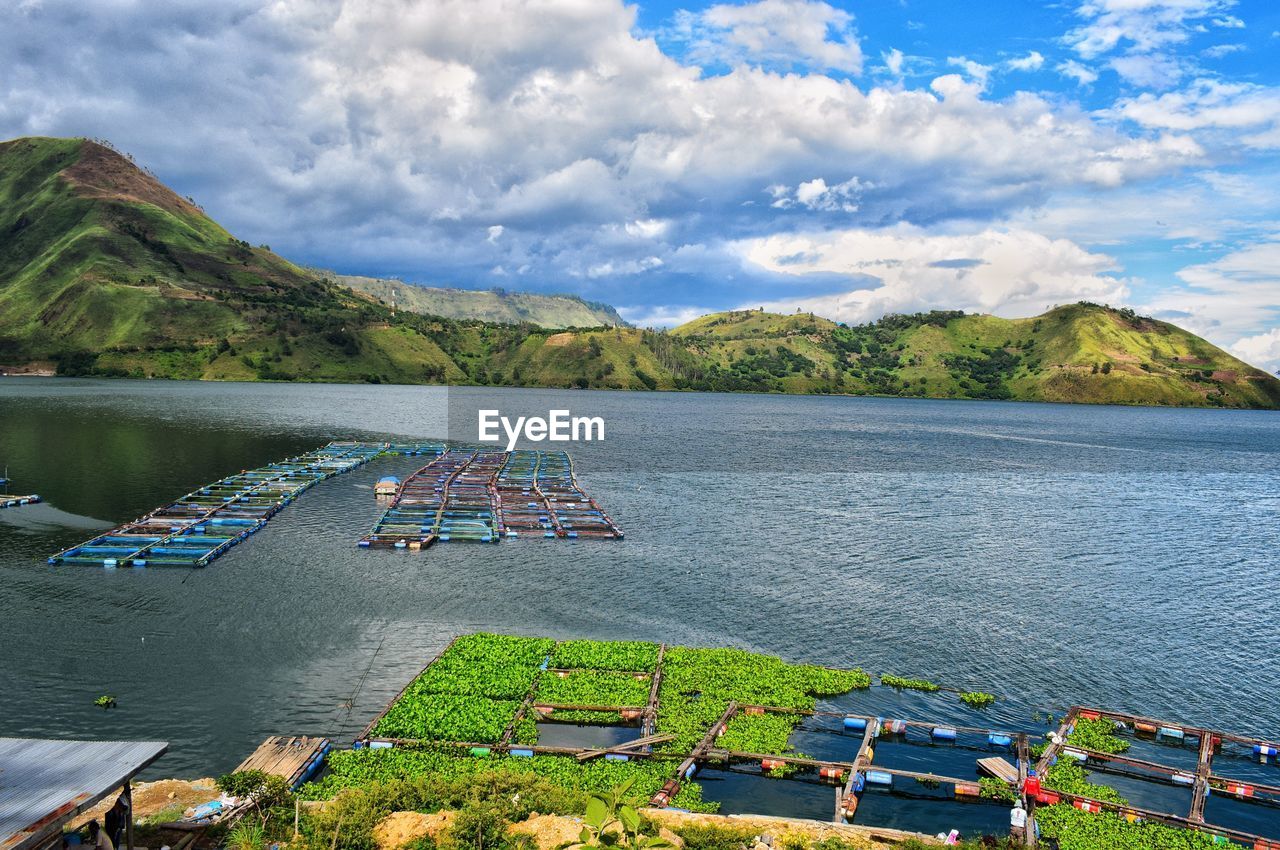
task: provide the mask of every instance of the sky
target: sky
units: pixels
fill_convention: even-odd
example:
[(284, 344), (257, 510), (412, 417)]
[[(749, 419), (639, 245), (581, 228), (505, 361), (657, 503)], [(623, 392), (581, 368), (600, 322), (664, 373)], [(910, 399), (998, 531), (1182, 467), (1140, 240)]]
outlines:
[(1017, 318), (1080, 299), (1126, 306), (1189, 328), (1257, 366), (1280, 370), (1280, 5), (1270, 0), (990, 0), (783, 0), (623, 3), (616, 0), (218, 0), (0, 0), (0, 137), (46, 135), (106, 138), (241, 237), (306, 265), (435, 285), (572, 293), (613, 304), (635, 325), (669, 326), (707, 312), (742, 307), (809, 311), (854, 324), (892, 313), (951, 308)]

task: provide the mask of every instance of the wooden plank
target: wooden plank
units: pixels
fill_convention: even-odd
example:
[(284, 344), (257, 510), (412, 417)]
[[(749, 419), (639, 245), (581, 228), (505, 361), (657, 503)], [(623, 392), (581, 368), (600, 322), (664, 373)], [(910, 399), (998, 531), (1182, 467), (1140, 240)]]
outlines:
[(1020, 780), (1020, 773), (1018, 769), (1002, 757), (994, 756), (979, 759), (977, 763), (979, 770), (1010, 785), (1016, 785)]
[(655, 669), (651, 679), (651, 685), (649, 698), (642, 723), (642, 734), (651, 735), (656, 731), (656, 724), (659, 708), (659, 695), (662, 676), (662, 668), (667, 644), (662, 643), (659, 648), (659, 652), (656, 660)]
[(1189, 817), (1192, 821), (1204, 822), (1204, 808), (1210, 787), (1209, 782), (1212, 771), (1212, 764), (1214, 753), (1213, 736), (1209, 734), (1201, 734), (1191, 808)]
[(675, 738), (675, 734), (657, 735), (645, 736), (632, 741), (616, 745), (612, 747), (585, 751), (577, 753), (576, 757), (578, 761), (584, 761), (611, 753), (623, 753), (633, 749), (650, 747), (654, 744), (667, 742)]

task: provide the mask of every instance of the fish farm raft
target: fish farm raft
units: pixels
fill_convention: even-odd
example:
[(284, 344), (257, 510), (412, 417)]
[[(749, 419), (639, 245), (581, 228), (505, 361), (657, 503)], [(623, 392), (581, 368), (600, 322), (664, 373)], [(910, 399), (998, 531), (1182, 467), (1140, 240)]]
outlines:
[[(1277, 826), (1280, 789), (1264, 780), (1274, 770), (1280, 747), (1272, 742), (1096, 709), (1072, 707), (1057, 728), (1000, 730), (975, 719), (990, 702), (964, 699), (930, 683), (885, 676), (877, 687), (866, 672), (796, 664), (736, 649), (703, 649), (626, 641), (565, 640), (474, 633), (454, 639), (367, 725), (349, 748), (330, 752), (325, 774), (301, 790), (305, 797), (324, 799), (344, 788), (425, 774), (455, 777), (490, 771), (537, 775), (579, 791), (603, 791), (629, 778), (654, 807), (706, 813), (724, 807), (754, 815), (752, 799), (771, 801), (772, 814), (883, 829), (902, 828), (931, 832), (938, 823), (961, 824), (969, 833), (1006, 833), (1026, 847), (1079, 830), (1106, 836), (1139, 829), (1158, 846), (1244, 846), (1262, 850), (1280, 849)], [(1163, 806), (1131, 804), (1107, 783), (1116, 781), (1128, 794), (1151, 782), (1151, 800), (1170, 788), (1186, 790), (1187, 811), (1171, 814)], [(925, 709), (941, 719), (910, 719), (878, 710), (909, 694), (904, 689), (938, 692), (911, 696), (939, 701)], [(1119, 755), (1131, 746), (1166, 753), (1164, 758)]]
[(623, 533), (576, 481), (571, 458), (565, 452), (499, 451), (478, 447), (450, 448), (439, 442), (388, 443), (335, 442), (307, 454), (221, 479), (141, 517), (48, 558), (50, 564), (84, 564), (111, 567), (181, 566), (203, 567), (265, 527), (269, 520), (315, 484), (360, 467), (383, 455), (431, 455), (434, 459), (398, 485), (387, 508), (371, 532), (357, 542), (360, 546), (421, 550), (438, 541), (471, 541), (491, 543), (526, 532), (553, 538), (623, 539)]
[(0, 476), (0, 509), (13, 508), (41, 502), (40, 496), (35, 494), (29, 495), (10, 495), (7, 490), (9, 483), (9, 479)]

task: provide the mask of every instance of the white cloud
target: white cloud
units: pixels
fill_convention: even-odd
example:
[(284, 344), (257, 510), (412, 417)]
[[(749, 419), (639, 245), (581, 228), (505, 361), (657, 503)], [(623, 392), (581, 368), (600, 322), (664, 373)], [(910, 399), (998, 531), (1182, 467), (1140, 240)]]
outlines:
[(1006, 64), (1010, 69), (1018, 71), (1033, 71), (1041, 69), (1045, 63), (1045, 59), (1043, 55), (1037, 51), (1032, 50), (1026, 56), (1014, 58), (1007, 61)]
[(1226, 43), (1209, 47), (1202, 51), (1202, 55), (1211, 58), (1221, 58), (1230, 54), (1247, 50), (1246, 45), (1238, 43)]
[(498, 240), (501, 236), (504, 230), (503, 225), (492, 225), (487, 230), (487, 241), (492, 244), (496, 244)]
[(1063, 76), (1074, 79), (1082, 86), (1092, 85), (1099, 77), (1097, 72), (1075, 60), (1067, 60), (1057, 65), (1055, 69)]
[(904, 55), (901, 50), (894, 48), (881, 54), (882, 61), (890, 74), (894, 76), (901, 76), (904, 62)]
[(741, 5), (717, 4), (698, 13), (686, 12), (679, 13), (673, 38), (689, 43), (688, 57), (701, 64), (743, 64), (797, 66), (853, 73), (861, 72), (863, 58), (852, 15), (819, 0), (759, 0)]
[(800, 276), (818, 273), (846, 275), (856, 287), (842, 294), (780, 300), (764, 306), (789, 312), (797, 308), (844, 321), (863, 322), (890, 312), (908, 312), (942, 307), (1008, 315), (1031, 315), (1057, 304), (1084, 299), (1122, 303), (1127, 295), (1126, 282), (1110, 275), (1118, 269), (1113, 258), (1088, 251), (1067, 240), (1053, 240), (1025, 229), (988, 229), (964, 234), (934, 234), (920, 228), (901, 225), (883, 230), (856, 229), (822, 233), (777, 235), (736, 244), (748, 262), (772, 272)]
[(1107, 63), (1121, 78), (1139, 87), (1163, 90), (1173, 87), (1182, 78), (1184, 71), (1182, 62), (1175, 57), (1161, 54), (1137, 54), (1115, 57)]
[(1077, 15), (1085, 19), (1086, 23), (1068, 33), (1065, 40), (1083, 58), (1092, 59), (1122, 47), (1138, 53), (1147, 53), (1187, 41), (1194, 22), (1203, 20), (1235, 5), (1233, 0), (1087, 0), (1077, 8)]
[(629, 323), (637, 327), (648, 328), (673, 327), (696, 319), (710, 312), (714, 312), (713, 308), (661, 305), (653, 306), (630, 306), (617, 308), (620, 315)]
[(988, 81), (992, 70), (992, 66), (977, 62), (964, 57), (948, 57), (947, 61), (950, 66), (962, 68), (976, 84), (984, 91), (987, 87)]
[(852, 213), (859, 209), (859, 199), (863, 191), (872, 187), (855, 177), (829, 187), (822, 177), (799, 183), (794, 190), (782, 185), (769, 186), (766, 190), (774, 199), (770, 205), (775, 208), (788, 209), (797, 206), (801, 206), (811, 210)]
[[(1249, 337), (1265, 337), (1280, 319), (1280, 231), (1263, 239), (1243, 245), (1214, 260), (1185, 267), (1176, 274), (1183, 285), (1166, 289), (1150, 298), (1144, 307), (1158, 315), (1165, 314), (1175, 317), (1175, 321), (1219, 344), (1234, 349)], [(1245, 342), (1245, 351), (1252, 351), (1262, 342)], [(1250, 362), (1258, 362), (1255, 353), (1249, 355)]]
[(1185, 89), (1156, 96), (1148, 93), (1119, 101), (1113, 108), (1114, 114), (1148, 127), (1177, 131), (1222, 130), (1231, 131), (1230, 141), (1254, 148), (1280, 148), (1280, 88), (1244, 83), (1228, 83), (1210, 79), (1198, 79)]
[(1231, 352), (1244, 361), (1273, 373), (1280, 373), (1280, 328), (1274, 328), (1259, 334), (1243, 337), (1230, 347)]

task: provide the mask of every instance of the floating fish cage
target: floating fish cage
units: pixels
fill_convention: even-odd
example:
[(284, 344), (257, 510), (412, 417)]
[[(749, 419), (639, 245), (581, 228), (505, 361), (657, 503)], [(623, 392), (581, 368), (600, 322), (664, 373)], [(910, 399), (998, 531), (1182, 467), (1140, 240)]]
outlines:
[(41, 496), (33, 494), (24, 496), (4, 495), (0, 495), (0, 509), (10, 508), (14, 508), (41, 502)]
[(117, 527), (82, 544), (59, 552), (47, 560), (51, 564), (87, 564), (107, 567), (128, 566), (204, 566), (261, 529), (278, 512), (316, 483), (355, 469), (384, 452), (385, 444), (335, 442), (308, 454), (231, 476), (199, 489), (132, 522)]
[(550, 538), (573, 539), (577, 538), (622, 539), (622, 532), (575, 483), (570, 457), (562, 452), (518, 451), (507, 452), (476, 449), (452, 449), (443, 453), (401, 484), (388, 509), (358, 545), (367, 548), (423, 549), (437, 542), (473, 542), (496, 543), (505, 538), (535, 535)]

